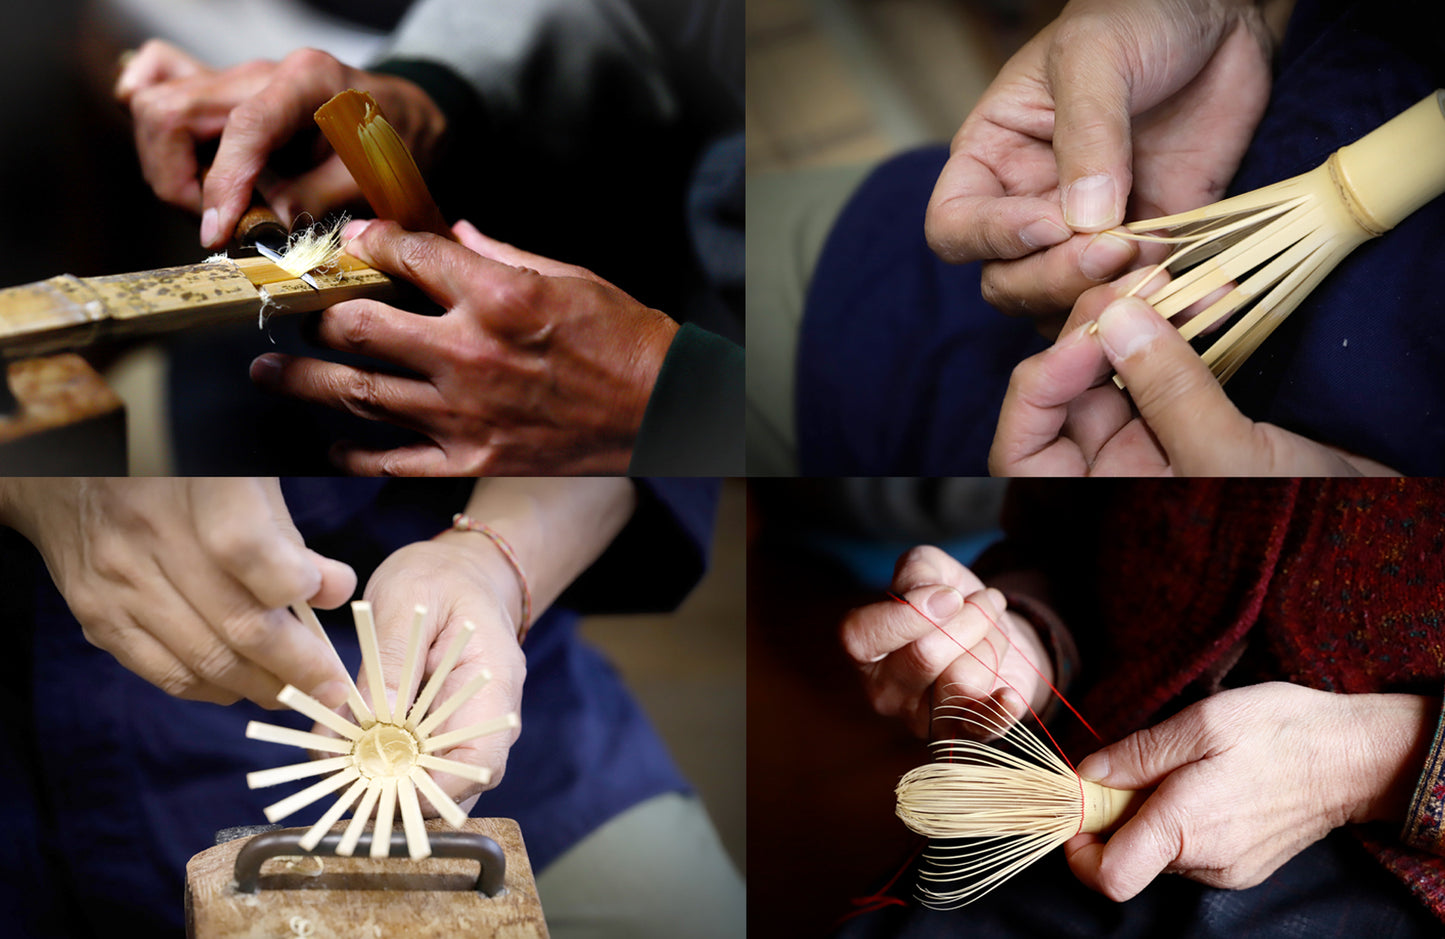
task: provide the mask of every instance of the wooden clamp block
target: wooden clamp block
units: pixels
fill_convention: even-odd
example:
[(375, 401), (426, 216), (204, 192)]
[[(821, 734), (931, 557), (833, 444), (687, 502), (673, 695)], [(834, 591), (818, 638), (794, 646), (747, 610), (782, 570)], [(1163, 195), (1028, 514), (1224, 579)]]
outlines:
[[(187, 936), (197, 939), (269, 939), (296, 936), (331, 939), (375, 937), (545, 939), (548, 933), (520, 830), (513, 819), (468, 818), (461, 830), (486, 835), (496, 842), (506, 860), (502, 894), (489, 897), (478, 891), (479, 866), (475, 860), (433, 857), (413, 862), (405, 854), (377, 859), (365, 855), (345, 857), (304, 853), (267, 860), (261, 866), (257, 891), (245, 893), (237, 885), (237, 858), (253, 839), (239, 838), (194, 855), (187, 866), (186, 901)], [(427, 822), (427, 830), (443, 834), (451, 828), (435, 818)], [(260, 836), (304, 834), (307, 829), (297, 828)], [(340, 833), (345, 827), (338, 824), (331, 832)]]

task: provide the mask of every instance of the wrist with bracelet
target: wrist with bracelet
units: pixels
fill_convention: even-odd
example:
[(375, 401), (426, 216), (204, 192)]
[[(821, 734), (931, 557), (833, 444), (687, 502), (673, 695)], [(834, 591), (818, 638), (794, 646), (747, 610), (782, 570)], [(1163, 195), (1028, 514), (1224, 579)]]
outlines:
[(515, 552), (507, 540), (489, 525), (478, 522), (464, 513), (458, 513), (453, 516), (452, 525), (441, 533), (456, 532), (470, 532), (482, 535), (495, 546), (515, 575), (520, 589), (521, 605), (517, 639), (519, 644), (523, 643), (532, 625), (532, 594), (527, 576)]

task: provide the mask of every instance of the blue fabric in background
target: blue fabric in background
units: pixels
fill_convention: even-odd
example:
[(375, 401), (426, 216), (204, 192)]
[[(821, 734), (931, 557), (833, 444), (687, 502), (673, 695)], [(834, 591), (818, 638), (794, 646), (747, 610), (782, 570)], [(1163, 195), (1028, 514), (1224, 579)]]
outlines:
[[(12, 532), (0, 528), (0, 614), (20, 651), (0, 663), (0, 705), (8, 710), (0, 750), (0, 797), (8, 827), (0, 851), (0, 934), (31, 936), (113, 935), (121, 929), (178, 936), (183, 928), (184, 865), (192, 855), (210, 846), (218, 828), (265, 822), (260, 809), (299, 787), (295, 784), (253, 791), (245, 787), (245, 773), (302, 759), (298, 749), (245, 739), (244, 724), (253, 718), (308, 729), (311, 722), (292, 711), (265, 711), (247, 702), (225, 707), (173, 699), (121, 667), (109, 654), (88, 644), (33, 550)], [(504, 781), (482, 796), (472, 814), (514, 818), (520, 823), (534, 869), (539, 869), (616, 814), (652, 795), (688, 789), (662, 743), (609, 664), (576, 637), (578, 613), (555, 605), (534, 627), (525, 646), (528, 673), (522, 708), (523, 734), (511, 751)], [(594, 611), (655, 610), (673, 607), (703, 573), (718, 489), (714, 480), (639, 481), (639, 510), (609, 551), (568, 593)], [(399, 546), (436, 535), (465, 504), (468, 483), (303, 479), (285, 482), (287, 501), (310, 547), (354, 565), (363, 586), (377, 563)], [(346, 608), (318, 612), (353, 675), (361, 657)], [(333, 801), (325, 798), (284, 824), (309, 824)]]
[[(923, 211), (947, 152), (940, 146), (906, 154), (884, 164), (861, 186), (834, 226), (811, 281), (798, 351), (797, 416), (801, 467), (806, 474), (972, 475), (986, 472), (987, 453), (1012, 366), (1045, 346), (1026, 321), (1004, 317), (981, 300), (978, 265), (951, 267), (935, 259), (923, 239)], [(1386, 235), (1359, 248), (1302, 304), (1225, 387), (1244, 413), (1418, 476), (1445, 473), (1445, 304), (1438, 286), (1444, 266), (1445, 200), (1436, 199)], [(1271, 102), (1229, 191), (1247, 191), (1314, 168), (1332, 151), (1368, 132), (1445, 83), (1445, 44), (1437, 25), (1439, 5), (1397, 0), (1300, 0), (1277, 60)]]

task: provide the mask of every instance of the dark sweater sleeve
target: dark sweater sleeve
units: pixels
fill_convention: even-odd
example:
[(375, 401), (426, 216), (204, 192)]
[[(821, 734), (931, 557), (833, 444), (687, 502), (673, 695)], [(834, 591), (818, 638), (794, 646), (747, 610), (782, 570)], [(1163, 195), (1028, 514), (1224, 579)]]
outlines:
[(717, 479), (635, 479), (639, 503), (631, 520), (609, 547), (560, 597), (557, 604), (586, 613), (645, 613), (672, 611), (687, 595), (706, 571), (720, 487)]
[(744, 354), (741, 347), (689, 323), (677, 332), (652, 391), (630, 462), (629, 473), (680, 476), (708, 474), (737, 475), (744, 474)]

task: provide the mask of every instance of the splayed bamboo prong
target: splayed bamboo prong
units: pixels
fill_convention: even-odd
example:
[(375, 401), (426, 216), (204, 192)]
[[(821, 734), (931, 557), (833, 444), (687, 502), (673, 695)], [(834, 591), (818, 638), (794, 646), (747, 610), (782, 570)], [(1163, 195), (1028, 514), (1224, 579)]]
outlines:
[(336, 853), (341, 856), (352, 856), (381, 793), (382, 782), (374, 779), (369, 782), (361, 800), (336, 849)]
[(465, 823), (466, 814), (456, 802), (424, 771), (413, 775), (412, 780), (418, 790), (428, 799), (439, 815), (455, 828), (460, 828)]
[(427, 613), (426, 606), (418, 605), (414, 608), (413, 617), (408, 636), (408, 641), (401, 674), (398, 680), (398, 693), (393, 711), (395, 716), (406, 715), (412, 702), (413, 691), (423, 623)]
[(252, 720), (247, 726), (246, 733), (247, 738), (301, 747), (305, 749), (320, 750), (324, 752), (347, 753), (351, 752), (352, 745), (350, 741)]
[(423, 752), (430, 753), (440, 750), (445, 750), (472, 739), (497, 733), (503, 730), (520, 726), (519, 718), (514, 712), (492, 720), (481, 722), (444, 734), (427, 738), (422, 743)]
[(349, 753), (347, 755), (318, 760), (313, 760), (265, 770), (250, 772), (246, 777), (248, 787), (252, 789), (264, 788), (274, 785), (341, 770), (352, 764), (352, 758)]
[(414, 729), (417, 735), (423, 737), (428, 736), (460, 707), (490, 681), (490, 672), (483, 669), (452, 696), (430, 714)]
[(379, 723), (391, 723), (391, 710), (386, 697), (386, 690), (382, 673), (375, 626), (370, 605), (367, 601), (356, 601), (351, 605), (362, 652), (363, 665), (369, 686), (373, 710)]
[(286, 685), (277, 696), (277, 700), (352, 741), (356, 740), (364, 732), (362, 728), (341, 717), (310, 696), (290, 685)]
[(267, 807), (263, 811), (268, 821), (274, 823), (284, 818), (359, 777), (359, 772), (353, 768), (347, 768)]
[(911, 830), (930, 838), (920, 882), (920, 899), (927, 907), (952, 908), (969, 904), (1079, 832), (1106, 832), (1135, 809), (1143, 794), (1107, 788), (1081, 779), (1064, 760), (990, 698), (959, 704), (943, 704), (935, 711), (935, 720), (954, 720), (970, 738), (934, 742), (935, 762), (908, 771), (897, 785), (897, 814)]
[(474, 781), (484, 785), (488, 784), (491, 779), (491, 772), (487, 768), (435, 756), (424, 752), (418, 759), (418, 765), (423, 767)]
[(369, 783), (365, 778), (357, 778), (353, 783), (317, 821), (297, 843), (303, 850), (312, 851), (331, 827), (345, 812), (367, 787)]
[(381, 858), (389, 855), (391, 833), (393, 826), (397, 789), (397, 780), (393, 778), (382, 779), (381, 792), (378, 801), (376, 812), (376, 818), (370, 850), (370, 857)]
[(1167, 319), (1176, 316), (1224, 287), (1233, 289), (1192, 318), (1180, 331), (1192, 339), (1244, 310), (1238, 321), (1211, 343), (1203, 358), (1221, 382), (1226, 381), (1342, 259), (1362, 243), (1389, 231), (1418, 208), (1445, 192), (1445, 89), (1432, 94), (1367, 135), (1333, 153), (1324, 164), (1304, 174), (1188, 212), (1133, 222), (1113, 232), (1125, 238), (1176, 245), (1172, 253), (1153, 270), (1171, 273), (1171, 281), (1142, 297)]
[[(324, 628), (310, 605), (303, 601), (299, 601), (291, 606), (292, 611), (308, 628), (325, 642), (339, 662), (340, 657)], [(351, 677), (344, 672), (348, 688), (348, 704), (358, 724), (364, 729), (375, 722), (375, 717), (362, 699), (358, 689)]]
[(409, 855), (413, 860), (419, 860), (430, 855), (431, 851), (415, 790), (410, 778), (402, 777), (397, 780), (398, 801)]
[(406, 717), (405, 727), (414, 730), (454, 667), (464, 647), (475, 632), (475, 625), (469, 621), (464, 621), (461, 628), (453, 638), (438, 666), (429, 679)]

